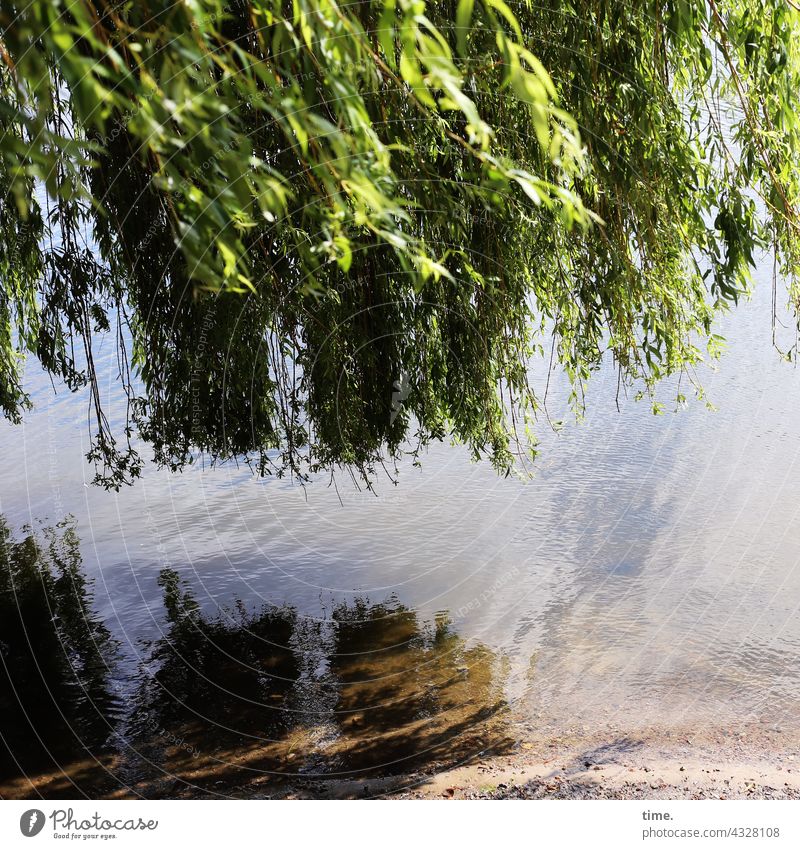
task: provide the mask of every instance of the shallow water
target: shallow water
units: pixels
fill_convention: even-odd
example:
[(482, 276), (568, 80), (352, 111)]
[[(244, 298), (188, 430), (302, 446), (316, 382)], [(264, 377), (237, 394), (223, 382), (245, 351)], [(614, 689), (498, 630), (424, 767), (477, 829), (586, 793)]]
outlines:
[[(617, 735), (754, 722), (794, 737), (800, 728), (800, 575), (798, 375), (771, 347), (771, 291), (766, 269), (755, 296), (722, 323), (730, 344), (717, 373), (700, 373), (717, 413), (691, 401), (687, 410), (655, 417), (646, 405), (622, 398), (617, 412), (615, 373), (601, 369), (589, 390), (587, 421), (554, 434), (541, 423), (542, 451), (532, 480), (500, 479), (488, 466), (470, 464), (461, 448), (432, 448), (421, 469), (402, 467), (398, 486), (379, 481), (377, 495), (356, 491), (344, 476), (335, 491), (323, 479), (304, 489), (229, 466), (174, 475), (149, 468), (133, 488), (112, 495), (89, 486), (86, 397), (59, 393), (31, 366), (27, 381), (37, 408), (20, 427), (0, 424), (0, 503), (18, 564), (9, 585), (3, 601), (11, 636), (50, 629), (56, 646), (72, 643), (63, 660), (12, 691), (13, 668), (2, 682), (7, 705), (41, 703), (43, 680), (64, 715), (61, 728), (31, 755), (24, 711), (3, 729), (16, 758), (2, 761), (0, 794), (31, 793), (22, 776), (41, 777), (41, 793), (110, 793), (122, 785), (140, 793), (233, 792), (279, 774), (372, 776), (441, 766), (491, 751), (511, 751), (524, 734), (604, 728)], [(90, 581), (86, 587), (62, 575), (61, 594), (80, 597), (87, 629), (66, 636), (46, 612), (52, 588), (19, 620), (18, 575), (55, 574), (67, 560)], [(55, 531), (57, 548), (78, 537), (70, 555), (48, 559), (25, 550), (25, 523), (38, 535), (68, 516), (71, 528)], [(113, 400), (116, 367), (110, 347), (97, 367)], [(555, 382), (548, 405), (552, 419), (566, 418), (563, 386)]]

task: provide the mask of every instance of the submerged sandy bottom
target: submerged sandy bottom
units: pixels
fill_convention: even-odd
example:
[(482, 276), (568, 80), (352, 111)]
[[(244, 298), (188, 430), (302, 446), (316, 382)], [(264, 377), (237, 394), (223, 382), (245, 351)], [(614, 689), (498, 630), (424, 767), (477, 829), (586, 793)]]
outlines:
[[(505, 718), (506, 737), (500, 750), (476, 751), (459, 764), (444, 750), (422, 761), (419, 768), (389, 773), (366, 770), (331, 775), (291, 773), (292, 753), (283, 762), (286, 773), (266, 773), (257, 767), (266, 754), (257, 748), (219, 753), (219, 758), (193, 758), (180, 767), (178, 751), (185, 751), (186, 741), (174, 741), (169, 771), (132, 777), (130, 762), (120, 755), (78, 760), (62, 768), (0, 783), (2, 798), (246, 798), (309, 798), (520, 799), (609, 798), (632, 799), (800, 799), (800, 735), (754, 723), (744, 723), (724, 729), (698, 728), (644, 729), (631, 733), (589, 733), (578, 729), (544, 737), (520, 718)], [(404, 745), (414, 751), (414, 740), (425, 739), (412, 734)], [(475, 727), (472, 745), (480, 746), (480, 727)], [(305, 758), (316, 748), (306, 740)]]

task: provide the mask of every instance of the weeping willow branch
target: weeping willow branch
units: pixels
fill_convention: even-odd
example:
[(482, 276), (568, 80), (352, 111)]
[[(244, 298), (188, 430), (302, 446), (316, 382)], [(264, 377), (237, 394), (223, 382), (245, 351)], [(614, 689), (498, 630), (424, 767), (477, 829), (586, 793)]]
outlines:
[[(331, 0), (94, 3), (83, 0), (1, 1), (0, 10), (0, 408), (18, 422), (28, 402), (19, 374), (26, 355), (75, 392), (88, 386), (98, 483), (118, 487), (140, 474), (142, 441), (150, 445), (156, 462), (177, 470), (201, 457), (246, 459), (258, 472), (300, 477), (345, 466), (363, 481), (406, 454), (418, 455), (431, 440), (453, 438), (506, 473), (536, 454), (535, 428), (548, 388), (531, 383), (530, 364), (545, 356), (571, 380), (573, 405), (580, 412), (587, 380), (605, 357), (613, 358), (622, 388), (646, 396), (658, 412), (661, 380), (679, 374), (702, 396), (697, 367), (721, 349), (714, 318), (748, 291), (755, 253), (771, 247), (793, 304), (799, 304), (797, 234), (800, 148), (794, 98), (800, 88), (799, 15), (785, 0), (653, 0), (632, 4), (600, 0), (501, 3), (496, 0), (367, 0), (342, 5)], [(114, 334), (126, 415), (110, 416), (99, 393), (94, 345), (106, 334)], [(725, 125), (704, 104), (738, 104), (741, 110)], [(405, 397), (392, 406), (399, 380)]]

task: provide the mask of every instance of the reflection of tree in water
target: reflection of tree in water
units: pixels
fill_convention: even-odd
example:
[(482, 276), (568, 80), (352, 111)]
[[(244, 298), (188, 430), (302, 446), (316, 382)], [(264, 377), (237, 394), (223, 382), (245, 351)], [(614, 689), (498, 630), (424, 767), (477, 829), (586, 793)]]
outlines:
[[(116, 650), (107, 628), (93, 614), (91, 588), (82, 573), (78, 537), (69, 521), (36, 535), (28, 528), (22, 538), (16, 540), (4, 519), (0, 517), (0, 730), (0, 780), (18, 779), (20, 793), (31, 793), (24, 776), (35, 777), (49, 772), (60, 775), (60, 781), (43, 792), (76, 792), (71, 782), (80, 771), (90, 782), (107, 781), (109, 776), (99, 763), (108, 753), (112, 727), (118, 716), (118, 705), (109, 686), (109, 667)], [(6, 787), (4, 795), (14, 792)]]
[(360, 599), (349, 605), (341, 605), (334, 610), (335, 650), (331, 660), (331, 672), (340, 685), (336, 709), (341, 735), (338, 747), (345, 769), (360, 770), (379, 767), (385, 772), (397, 772), (435, 762), (451, 762), (473, 756), (484, 749), (505, 747), (509, 742), (505, 735), (503, 685), (507, 672), (504, 660), (482, 644), (470, 645), (454, 631), (446, 614), (439, 614), (433, 626), (420, 622), (417, 614), (393, 600), (373, 606)]
[[(394, 599), (376, 605), (362, 599), (337, 606), (328, 620), (308, 622), (292, 608), (268, 607), (249, 613), (242, 604), (211, 616), (204, 614), (173, 570), (164, 570), (160, 578), (169, 625), (164, 635), (152, 648), (150, 668), (156, 669), (143, 684), (133, 726), (138, 743), (166, 775), (175, 777), (170, 794), (200, 786), (227, 792), (246, 782), (255, 786), (275, 775), (334, 776), (396, 773), (462, 760), (485, 750), (505, 748), (504, 661), (484, 646), (470, 645), (453, 630), (444, 615), (430, 626)], [(144, 793), (153, 789), (145, 773), (138, 787)]]
[[(182, 584), (177, 572), (165, 568), (158, 578), (163, 591), (168, 627), (163, 637), (153, 645), (148, 664), (156, 670), (145, 682), (140, 692), (140, 703), (131, 724), (138, 737), (152, 736), (153, 730), (162, 738), (171, 738), (179, 730), (189, 751), (188, 740), (198, 736), (206, 749), (218, 742), (224, 744), (229, 734), (267, 737), (285, 733), (290, 720), (285, 711), (285, 703), (300, 674), (301, 660), (290, 645), (298, 624), (292, 608), (264, 608), (256, 614), (248, 614), (241, 603), (213, 617), (203, 615), (191, 593)], [(209, 728), (214, 737), (207, 737)]]
[(116, 643), (92, 611), (91, 585), (82, 574), (78, 539), (71, 524), (16, 539), (0, 518), (0, 782), (0, 796), (97, 796), (134, 791), (146, 795), (194, 795), (198, 789), (237, 795), (256, 791), (279, 776), (378, 776), (453, 763), (487, 749), (505, 748), (504, 661), (482, 645), (468, 645), (442, 616), (428, 624), (393, 598), (377, 605), (363, 599), (340, 604), (323, 620), (304, 619), (293, 608), (268, 606), (249, 611), (242, 602), (211, 615), (204, 613), (174, 570), (163, 570), (160, 579), (168, 625), (146, 654), (133, 705), (124, 713), (110, 686), (110, 664), (118, 659)]

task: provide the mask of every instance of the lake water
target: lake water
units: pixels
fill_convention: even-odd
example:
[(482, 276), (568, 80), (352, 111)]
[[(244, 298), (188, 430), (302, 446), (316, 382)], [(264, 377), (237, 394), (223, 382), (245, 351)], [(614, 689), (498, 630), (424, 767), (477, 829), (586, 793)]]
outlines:
[[(36, 407), (21, 426), (0, 425), (0, 511), (8, 525), (3, 643), (19, 669), (38, 667), (30, 682), (14, 666), (2, 682), (9, 756), (0, 763), (0, 795), (31, 794), (26, 775), (42, 794), (233, 792), (280, 776), (373, 776), (439, 767), (494, 751), (513, 751), (524, 734), (552, 735), (601, 728), (626, 736), (752, 722), (792, 736), (800, 729), (800, 524), (796, 520), (800, 497), (800, 375), (771, 346), (771, 292), (767, 261), (753, 298), (720, 324), (730, 346), (717, 371), (700, 373), (717, 413), (694, 401), (683, 411), (653, 417), (647, 404), (616, 398), (616, 374), (601, 369), (590, 388), (586, 421), (554, 434), (541, 422), (542, 452), (530, 480), (501, 479), (486, 465), (471, 465), (462, 449), (436, 445), (420, 468), (402, 467), (398, 485), (379, 481), (376, 494), (356, 491), (344, 475), (336, 491), (321, 479), (305, 489), (227, 466), (172, 475), (149, 467), (135, 486), (115, 495), (93, 488), (86, 461), (88, 399), (58, 392), (30, 365), (27, 382)], [(68, 525), (54, 531), (53, 552), (33, 552), (24, 525), (39, 539), (68, 516)], [(97, 366), (112, 398), (117, 367), (110, 347)], [(563, 387), (555, 380), (549, 405), (552, 419), (567, 418)], [(14, 652), (8, 642), (49, 629), (52, 640)], [(35, 660), (43, 651), (62, 658), (40, 668)], [(41, 573), (54, 576), (42, 590)]]

